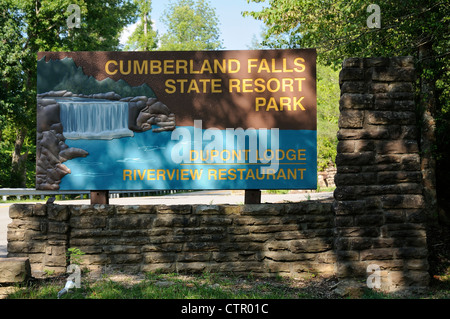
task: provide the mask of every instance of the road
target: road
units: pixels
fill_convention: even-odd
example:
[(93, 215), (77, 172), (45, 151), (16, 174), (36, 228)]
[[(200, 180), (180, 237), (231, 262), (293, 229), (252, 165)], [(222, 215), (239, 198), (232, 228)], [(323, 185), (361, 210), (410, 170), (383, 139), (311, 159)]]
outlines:
[[(183, 193), (179, 193), (162, 196), (139, 197), (117, 198), (110, 199), (110, 205), (149, 205), (164, 204), (168, 205), (189, 204), (242, 204), (244, 201), (244, 191), (201, 191), (199, 192)], [(300, 193), (278, 194), (272, 194), (262, 193), (261, 200), (262, 203), (291, 202), (296, 202), (311, 199), (332, 198), (332, 192), (324, 192), (322, 193)], [(0, 257), (6, 257), (7, 253), (7, 225), (12, 222), (9, 216), (9, 208), (12, 204), (0, 204)], [(81, 205), (90, 204), (90, 199), (85, 200), (73, 200), (55, 201), (55, 204), (64, 205)]]

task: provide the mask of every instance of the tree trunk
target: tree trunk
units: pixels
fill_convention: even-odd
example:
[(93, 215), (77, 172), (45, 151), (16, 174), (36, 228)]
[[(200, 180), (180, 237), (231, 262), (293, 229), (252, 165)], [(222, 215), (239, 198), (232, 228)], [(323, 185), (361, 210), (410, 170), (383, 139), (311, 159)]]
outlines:
[(147, 34), (148, 26), (148, 21), (147, 12), (145, 12), (144, 17), (144, 36), (145, 42), (144, 47), (145, 45), (145, 51), (149, 51), (149, 47)]
[(436, 138), (435, 134), (436, 128), (436, 120), (435, 122), (436, 110), (435, 81), (435, 77), (432, 73), (426, 72), (432, 70), (433, 54), (432, 42), (426, 39), (423, 44), (419, 47), (419, 58), (421, 67), (420, 90), (420, 104), (422, 112), (421, 147), (421, 168), (423, 180), (424, 191), (424, 195), (427, 209), (428, 217), (436, 221), (437, 215), (436, 177), (435, 168), (436, 170), (436, 161), (433, 153), (433, 149), (436, 144)]
[(28, 155), (28, 150), (23, 154), (21, 155), (23, 145), (27, 131), (25, 128), (20, 128), (17, 132), (14, 151), (12, 155), (11, 180), (11, 187), (15, 187), (26, 188), (26, 163)]

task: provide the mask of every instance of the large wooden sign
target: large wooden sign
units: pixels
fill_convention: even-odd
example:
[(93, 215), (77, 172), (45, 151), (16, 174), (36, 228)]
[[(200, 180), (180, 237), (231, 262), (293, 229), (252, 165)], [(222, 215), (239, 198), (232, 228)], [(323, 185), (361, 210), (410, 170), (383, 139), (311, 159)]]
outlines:
[(38, 189), (93, 190), (144, 189), (315, 189), (317, 185), (316, 114), (316, 51), (311, 49), (295, 50), (143, 52), (38, 52), (37, 159), (37, 173), (36, 184)]

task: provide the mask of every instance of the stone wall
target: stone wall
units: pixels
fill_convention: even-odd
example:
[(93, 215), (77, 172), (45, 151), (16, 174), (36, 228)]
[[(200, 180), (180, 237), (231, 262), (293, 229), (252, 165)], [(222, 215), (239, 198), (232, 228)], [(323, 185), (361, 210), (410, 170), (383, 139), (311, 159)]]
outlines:
[(334, 164), (330, 164), (324, 171), (319, 171), (318, 174), (318, 186), (322, 188), (336, 187), (335, 186), (335, 175), (337, 170)]
[(13, 221), (8, 227), (8, 257), (29, 257), (32, 271), (35, 274), (53, 270), (58, 273), (65, 273), (67, 264), (66, 253), (69, 247), (77, 247), (87, 254), (83, 256), (83, 265), (93, 271), (98, 271), (114, 269), (133, 271), (196, 272), (208, 271), (240, 274), (301, 276), (314, 274), (331, 275), (335, 274), (335, 261), (333, 249), (333, 221), (332, 200), (324, 201), (309, 201), (292, 204), (214, 205), (152, 206), (116, 206), (90, 205), (82, 206), (31, 204), (10, 206), (10, 216)]
[(400, 58), (375, 58), (361, 59), (357, 58), (345, 60), (340, 76), (341, 91), (337, 157), (336, 162), (337, 168), (335, 198), (336, 230), (335, 247), (338, 261), (337, 275), (341, 278), (367, 278), (367, 266), (371, 264), (380, 266), (382, 287), (386, 290), (397, 290), (403, 288), (419, 288), (427, 286), (429, 278), (428, 271), (425, 218), (418, 138), (418, 129), (415, 110), (414, 95), (415, 72), (412, 57)]

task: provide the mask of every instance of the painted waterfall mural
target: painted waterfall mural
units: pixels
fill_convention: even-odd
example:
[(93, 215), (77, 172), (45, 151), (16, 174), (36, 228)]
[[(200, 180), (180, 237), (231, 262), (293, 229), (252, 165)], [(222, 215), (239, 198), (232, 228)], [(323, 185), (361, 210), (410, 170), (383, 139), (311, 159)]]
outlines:
[(126, 102), (104, 100), (88, 99), (74, 97), (72, 98), (57, 98), (55, 99), (60, 106), (60, 113), (61, 123), (63, 127), (63, 134), (66, 139), (108, 139), (134, 136), (134, 132), (128, 128), (128, 103)]
[[(38, 90), (51, 89), (45, 92), (37, 92), (37, 140), (36, 189), (49, 190), (69, 189), (74, 190), (121, 189), (120, 185), (109, 180), (111, 166), (106, 164), (116, 155), (115, 163), (129, 163), (129, 158), (123, 158), (124, 153), (119, 152), (105, 158), (104, 150), (116, 144), (116, 150), (127, 148), (130, 143), (136, 132), (142, 133), (149, 130), (154, 133), (175, 130), (175, 115), (170, 112), (169, 108), (158, 100), (151, 89), (146, 85), (130, 88), (125, 81), (114, 82), (109, 79), (99, 81), (85, 75), (80, 67), (76, 67), (72, 59), (52, 60), (45, 62), (44, 58), (38, 61)], [(112, 88), (123, 93), (147, 94), (123, 98), (114, 91), (90, 94), (76, 93), (67, 90), (50, 90), (54, 88), (59, 89), (64, 85), (73, 89), (78, 87), (78, 93), (82, 89), (88, 92), (106, 91)], [(132, 161), (137, 162), (141, 157), (134, 157)], [(131, 143), (130, 152), (136, 146)], [(62, 73), (64, 76), (55, 81)], [(47, 75), (49, 69), (54, 71)], [(151, 149), (159, 149), (151, 145)], [(155, 141), (162, 142), (157, 137)]]

